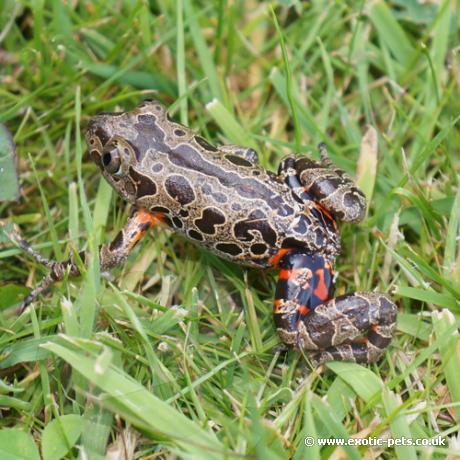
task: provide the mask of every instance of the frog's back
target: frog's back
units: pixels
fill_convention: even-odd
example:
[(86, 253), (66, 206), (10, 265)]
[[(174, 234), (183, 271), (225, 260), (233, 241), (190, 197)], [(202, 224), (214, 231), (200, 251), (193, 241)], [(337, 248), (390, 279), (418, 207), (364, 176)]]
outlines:
[[(110, 119), (111, 126), (105, 129), (126, 140), (135, 151), (136, 161), (129, 169), (128, 180), (123, 180), (134, 192), (123, 195), (135, 205), (164, 215), (164, 220), (176, 231), (223, 257), (248, 265), (268, 266), (270, 257), (283, 247), (303, 247), (313, 252), (338, 247), (337, 234), (328, 230), (319, 219), (314, 203), (306, 204), (294, 196), (292, 189), (274, 174), (265, 170), (257, 163), (215, 147), (189, 129), (168, 119), (163, 107), (154, 105), (144, 111), (142, 106), (130, 115), (131, 119), (125, 120), (121, 114), (118, 120)], [(112, 184), (115, 188), (120, 187), (120, 183)]]

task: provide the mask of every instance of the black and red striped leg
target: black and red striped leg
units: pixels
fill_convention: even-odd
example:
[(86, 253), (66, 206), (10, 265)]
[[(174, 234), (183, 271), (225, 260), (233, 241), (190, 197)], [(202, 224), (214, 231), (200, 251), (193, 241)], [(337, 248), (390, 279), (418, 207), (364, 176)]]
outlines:
[(280, 270), (274, 305), (274, 320), (281, 339), (286, 344), (310, 353), (311, 362), (317, 364), (333, 360), (352, 361), (363, 363), (369, 363), (378, 359), (390, 343), (395, 329), (397, 307), (383, 293), (361, 292), (332, 298), (333, 290), (333, 278), (331, 265), (323, 256), (310, 254), (297, 250), (285, 251), (275, 263)]

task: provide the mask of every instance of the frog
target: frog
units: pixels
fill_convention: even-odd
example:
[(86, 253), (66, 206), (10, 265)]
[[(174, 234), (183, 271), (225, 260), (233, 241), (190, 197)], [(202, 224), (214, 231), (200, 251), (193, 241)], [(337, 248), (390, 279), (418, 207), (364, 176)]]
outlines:
[[(346, 173), (331, 162), (325, 143), (319, 145), (320, 160), (314, 160), (307, 156), (291, 154), (280, 160), (277, 174), (262, 167), (255, 149), (232, 144), (216, 146), (189, 128), (171, 119), (165, 106), (157, 100), (148, 98), (131, 111), (98, 114), (89, 120), (86, 137), (89, 155), (112, 188), (131, 206), (132, 211), (124, 226), (110, 243), (101, 246), (99, 253), (101, 271), (107, 271), (124, 262), (134, 247), (154, 226), (163, 225), (196, 244), (230, 261), (249, 267), (277, 270), (278, 274), (273, 306), (274, 325), (282, 343), (303, 353), (316, 365), (335, 360), (368, 364), (377, 361), (389, 346), (395, 332), (397, 306), (385, 293), (361, 291), (334, 297), (335, 275), (335, 261), (341, 250), (338, 222), (357, 223), (364, 219), (367, 208), (366, 197)], [(79, 266), (73, 258), (63, 262), (49, 261), (40, 256), (23, 240), (19, 240), (19, 245), (50, 268), (50, 272), (36, 289), (23, 301), (24, 308), (53, 282), (62, 280), (67, 273), (74, 277), (80, 274)], [(79, 253), (84, 262), (85, 254)]]

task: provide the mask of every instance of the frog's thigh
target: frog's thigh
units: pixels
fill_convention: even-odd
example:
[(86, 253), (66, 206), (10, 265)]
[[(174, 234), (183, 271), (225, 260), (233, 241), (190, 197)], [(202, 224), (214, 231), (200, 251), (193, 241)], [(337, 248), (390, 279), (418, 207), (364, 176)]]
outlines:
[(380, 357), (391, 342), (395, 329), (397, 310), (395, 304), (388, 299), (383, 293), (359, 292), (352, 294), (338, 297), (318, 306), (306, 315), (297, 315), (296, 328), (296, 342), (291, 344), (306, 351), (317, 350), (311, 357), (311, 361), (316, 364), (334, 360), (368, 363), (376, 361)]
[(106, 270), (123, 262), (136, 244), (145, 234), (152, 227), (162, 220), (162, 215), (158, 213), (153, 213), (143, 209), (138, 209), (133, 214), (111, 243), (102, 246), (100, 250), (100, 254), (101, 270)]
[(330, 212), (335, 217), (345, 222), (359, 222), (364, 218), (366, 210), (366, 200), (364, 195), (360, 189), (355, 185), (350, 177), (342, 170), (333, 165), (328, 156), (326, 148), (323, 143), (319, 145), (322, 159), (321, 164), (306, 157), (300, 157), (295, 160), (295, 169), (304, 188), (313, 199)]
[(237, 145), (231, 144), (222, 145), (218, 146), (218, 150), (224, 154), (228, 154), (237, 156), (245, 159), (253, 164), (257, 164), (259, 161), (257, 152), (254, 149)]

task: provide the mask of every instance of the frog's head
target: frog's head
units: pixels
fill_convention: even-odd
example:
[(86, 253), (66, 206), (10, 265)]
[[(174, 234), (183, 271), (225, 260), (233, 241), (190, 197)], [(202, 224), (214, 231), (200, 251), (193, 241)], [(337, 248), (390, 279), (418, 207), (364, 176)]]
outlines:
[(138, 196), (137, 191), (142, 160), (151, 151), (164, 151), (166, 147), (164, 143), (165, 133), (163, 128), (168, 123), (167, 119), (166, 110), (163, 105), (154, 100), (145, 100), (136, 109), (130, 112), (102, 113), (92, 118), (89, 123), (86, 135), (86, 140), (91, 157), (101, 170), (105, 178), (117, 192), (130, 202), (134, 202)]

